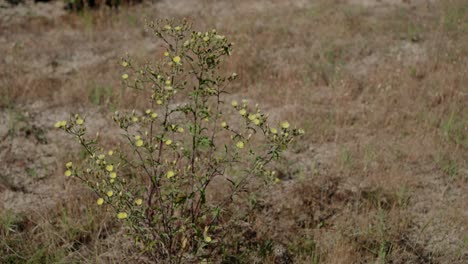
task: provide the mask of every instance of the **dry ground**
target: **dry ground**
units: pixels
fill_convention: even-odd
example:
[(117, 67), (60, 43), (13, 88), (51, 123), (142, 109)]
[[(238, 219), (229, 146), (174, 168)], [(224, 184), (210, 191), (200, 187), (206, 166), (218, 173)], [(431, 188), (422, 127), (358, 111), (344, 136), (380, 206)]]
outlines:
[(79, 149), (62, 134), (53, 130), (51, 125), (71, 112), (88, 114), (92, 132), (99, 131), (110, 145), (119, 132), (111, 124), (108, 111), (118, 108), (140, 108), (145, 103), (120, 86), (118, 60), (126, 52), (137, 58), (155, 58), (161, 56), (154, 38), (143, 29), (143, 18), (189, 17), (199, 29), (216, 28), (237, 43), (227, 69), (239, 73), (240, 79), (232, 89), (232, 97), (246, 98), (264, 105), (276, 121), (285, 118), (306, 129), (307, 135), (288, 156), (288, 162), (279, 168), (284, 178), (272, 194), (263, 196), (254, 222), (249, 228), (261, 243), (238, 258), (240, 262), (274, 262), (275, 248), (284, 247), (298, 263), (468, 263), (468, 3), (464, 0), (297, 0), (177, 1), (163, 0), (117, 10), (103, 9), (76, 14), (65, 13), (58, 2), (20, 5), (12, 8), (5, 1), (0, 3), (0, 261), (6, 263), (46, 263), (53, 262), (116, 263), (141, 262), (109, 215), (94, 206), (95, 197), (62, 176), (64, 162), (80, 155)]

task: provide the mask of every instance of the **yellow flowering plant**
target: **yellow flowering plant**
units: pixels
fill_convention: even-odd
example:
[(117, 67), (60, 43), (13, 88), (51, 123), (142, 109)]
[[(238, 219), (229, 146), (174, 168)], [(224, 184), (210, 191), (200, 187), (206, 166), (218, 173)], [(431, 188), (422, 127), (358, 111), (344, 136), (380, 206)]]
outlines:
[[(86, 133), (86, 118), (76, 115), (70, 116), (69, 120), (56, 122), (55, 127), (75, 136), (86, 152), (88, 157), (81, 164), (67, 163), (65, 175), (77, 178), (89, 186), (97, 194), (96, 203), (100, 206), (107, 206), (124, 226), (144, 254), (158, 262), (176, 263), (211, 259), (229, 243), (225, 238), (233, 219), (229, 219), (233, 198), (249, 190), (249, 185), (254, 181), (267, 185), (279, 182), (271, 166), (294, 138), (304, 132), (292, 127), (287, 121), (281, 122), (276, 128), (269, 125), (267, 116), (256, 104), (253, 108), (246, 100), (230, 102), (230, 108), (223, 107), (228, 84), (236, 79), (237, 75), (222, 76), (220, 66), (225, 58), (231, 54), (232, 44), (215, 30), (204, 32), (193, 31), (191, 24), (186, 21), (160, 20), (148, 24), (149, 29), (165, 44), (159, 61), (138, 66), (129, 58), (122, 58), (122, 81), (125, 86), (140, 91), (148, 100), (148, 105), (144, 108), (128, 112), (115, 112), (112, 119), (122, 130), (122, 143), (110, 150), (99, 148), (97, 138), (89, 138)], [(222, 179), (221, 183), (230, 187), (221, 199), (207, 199), (207, 191), (216, 178)], [(231, 111), (240, 121), (230, 121), (223, 111)]]

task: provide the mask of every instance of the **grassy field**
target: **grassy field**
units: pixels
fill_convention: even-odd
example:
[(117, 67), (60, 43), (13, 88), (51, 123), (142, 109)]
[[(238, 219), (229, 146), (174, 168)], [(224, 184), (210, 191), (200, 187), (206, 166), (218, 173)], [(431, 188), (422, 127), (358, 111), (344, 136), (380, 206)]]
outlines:
[(76, 13), (65, 12), (61, 1), (35, 4), (29, 2), (15, 6), (0, 1), (0, 133), (0, 263), (141, 263), (150, 262), (136, 251), (111, 213), (95, 206), (95, 196), (85, 188), (63, 176), (65, 161), (82, 158), (80, 147), (52, 128), (55, 121), (66, 118), (70, 112), (88, 115), (90, 132), (98, 132), (109, 147), (116, 143), (119, 131), (108, 114), (117, 109), (143, 109), (146, 102), (121, 85), (119, 59), (127, 52), (140, 61), (161, 58), (160, 44), (144, 27), (144, 19), (168, 18), (188, 18), (200, 29), (215, 28), (236, 43), (225, 71), (240, 74), (228, 98), (246, 98), (263, 106), (275, 121), (286, 119), (307, 131), (303, 140), (296, 143), (277, 170), (282, 180), (272, 191), (256, 198), (258, 205), (252, 220), (238, 235), (244, 253), (235, 258), (240, 263), (282, 263), (278, 251), (291, 256), (292, 263), (468, 263), (468, 2), (464, 0), (293, 0), (220, 0), (161, 0), (113, 9), (103, 8)]

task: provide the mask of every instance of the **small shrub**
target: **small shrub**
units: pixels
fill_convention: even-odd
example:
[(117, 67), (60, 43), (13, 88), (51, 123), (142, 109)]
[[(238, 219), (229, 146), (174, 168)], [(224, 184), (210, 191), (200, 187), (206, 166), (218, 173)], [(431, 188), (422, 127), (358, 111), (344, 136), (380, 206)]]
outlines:
[[(226, 253), (231, 242), (228, 238), (240, 221), (248, 221), (235, 205), (248, 204), (249, 193), (279, 181), (271, 167), (295, 137), (303, 134), (303, 130), (292, 128), (288, 122), (282, 122), (277, 129), (269, 125), (267, 116), (257, 105), (253, 106), (247, 101), (232, 101), (230, 109), (240, 115), (240, 122), (229, 121), (224, 113), (223, 97), (230, 82), (235, 80), (237, 75), (223, 76), (220, 72), (220, 66), (225, 58), (231, 54), (232, 44), (215, 30), (204, 32), (192, 31), (192, 26), (186, 21), (160, 20), (147, 26), (164, 44), (165, 50), (161, 60), (153, 65), (150, 61), (138, 67), (129, 57), (122, 59), (124, 85), (139, 91), (148, 98), (149, 108), (127, 112), (114, 112), (113, 121), (122, 129), (123, 141), (110, 151), (99, 147), (97, 138), (89, 138), (86, 133), (85, 118), (79, 115), (71, 115), (68, 121), (58, 121), (55, 126), (74, 136), (88, 154), (81, 164), (67, 163), (65, 174), (80, 180), (96, 192), (98, 205), (106, 206), (115, 213), (116, 220), (121, 221), (140, 250), (155, 261), (174, 263), (209, 260)], [(220, 198), (209, 199), (207, 195), (209, 188), (218, 188), (221, 180), (223, 188), (229, 186)]]

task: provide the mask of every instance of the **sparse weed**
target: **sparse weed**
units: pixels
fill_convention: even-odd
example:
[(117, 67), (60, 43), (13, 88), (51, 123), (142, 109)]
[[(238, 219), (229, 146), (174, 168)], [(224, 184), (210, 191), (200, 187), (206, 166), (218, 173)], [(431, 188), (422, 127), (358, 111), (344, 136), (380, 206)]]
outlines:
[[(186, 21), (178, 23), (173, 20), (161, 20), (147, 25), (153, 34), (165, 43), (165, 50), (161, 60), (155, 64), (148, 62), (138, 67), (129, 57), (122, 59), (123, 83), (147, 96), (150, 106), (146, 109), (114, 113), (113, 120), (122, 129), (123, 141), (118, 146), (105, 150), (98, 146), (98, 138), (89, 138), (86, 133), (86, 118), (76, 114), (65, 120), (57, 122), (55, 126), (74, 136), (87, 152), (87, 159), (81, 164), (67, 163), (65, 175), (79, 179), (93, 190), (98, 197), (97, 204), (108, 207), (123, 224), (139, 249), (155, 261), (177, 263), (184, 261), (198, 261), (209, 260), (218, 252), (228, 250), (232, 242), (228, 239), (232, 226), (245, 217), (240, 211), (233, 214), (234, 204), (254, 196), (245, 194), (270, 185), (279, 182), (272, 165), (295, 137), (304, 133), (302, 129), (293, 128), (286, 120), (274, 128), (268, 122), (268, 115), (262, 112), (258, 105), (252, 105), (246, 100), (231, 102), (231, 109), (241, 117), (241, 122), (229, 121), (225, 113), (223, 97), (229, 83), (236, 79), (237, 75), (223, 76), (218, 73), (221, 64), (226, 56), (230, 55), (232, 46), (225, 37), (214, 30), (203, 32), (192, 31), (192, 26)], [(209, 188), (223, 188), (227, 190), (220, 199), (208, 199)], [(212, 182), (221, 181), (220, 186), (214, 186)], [(262, 251), (268, 251), (266, 245)]]

